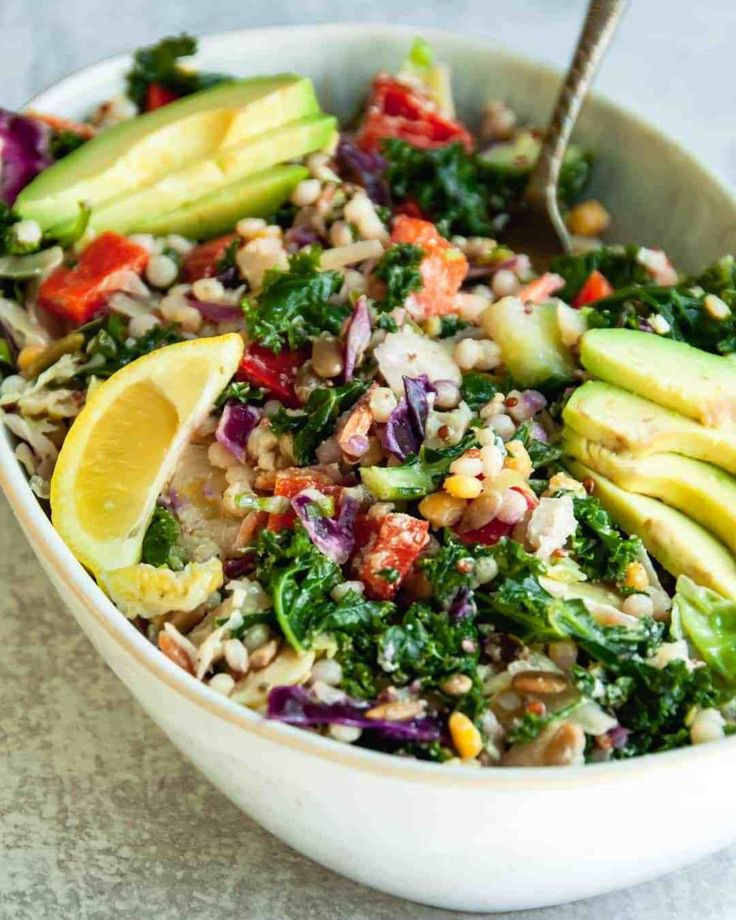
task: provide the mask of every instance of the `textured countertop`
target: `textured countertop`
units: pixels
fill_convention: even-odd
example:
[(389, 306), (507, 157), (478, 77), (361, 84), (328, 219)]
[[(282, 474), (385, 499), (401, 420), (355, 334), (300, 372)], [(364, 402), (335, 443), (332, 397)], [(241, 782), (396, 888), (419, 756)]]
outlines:
[[(296, 855), (238, 812), (188, 764), (142, 712), (92, 649), (60, 603), (32, 555), (4, 500), (0, 504), (0, 920), (111, 920), (155, 917), (159, 920), (412, 920), (461, 916), (414, 905), (364, 889)], [(282, 0), (269, 4), (229, 0), (152, 4), (147, 0), (0, 0), (0, 89), (2, 105), (17, 106), (46, 85), (83, 64), (178, 30), (214, 31), (251, 25), (361, 19), (444, 26), (491, 38), (562, 65), (574, 40), (582, 0), (441, 0), (379, 0), (357, 12), (337, 0)], [(736, 9), (730, 0), (636, 0), (599, 79), (603, 91), (655, 121), (730, 180), (736, 182), (735, 87), (730, 68)], [(586, 902), (525, 914), (532, 920), (706, 920), (736, 915), (736, 852), (734, 848), (658, 882)]]

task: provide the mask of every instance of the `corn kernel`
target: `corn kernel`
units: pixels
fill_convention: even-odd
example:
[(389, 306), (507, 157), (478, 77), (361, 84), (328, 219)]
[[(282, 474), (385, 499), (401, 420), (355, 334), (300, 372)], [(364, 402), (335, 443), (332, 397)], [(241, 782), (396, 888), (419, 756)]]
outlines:
[(714, 320), (721, 321), (726, 319), (731, 315), (731, 310), (724, 300), (712, 293), (706, 295), (703, 302), (706, 311)]
[(473, 477), (466, 475), (455, 474), (446, 478), (444, 482), (444, 490), (451, 496), (463, 499), (474, 499), (480, 495), (482, 488), (481, 481)]
[(419, 512), (431, 525), (435, 529), (452, 526), (460, 520), (465, 509), (465, 501), (442, 492), (437, 492), (425, 497), (419, 504)]
[(19, 353), (17, 359), (17, 365), (20, 371), (23, 372), (27, 371), (30, 366), (40, 355), (45, 349), (45, 347), (41, 345), (26, 345)]
[(481, 734), (472, 721), (464, 714), (456, 711), (450, 716), (448, 724), (453, 744), (460, 757), (464, 760), (474, 759), (482, 752), (483, 744)]
[(647, 574), (643, 565), (638, 562), (631, 562), (626, 570), (624, 583), (626, 587), (639, 591), (645, 591), (649, 584)]
[(518, 472), (527, 480), (533, 471), (533, 466), (527, 450), (521, 441), (517, 440), (512, 440), (506, 443), (507, 456), (504, 462), (504, 467)]

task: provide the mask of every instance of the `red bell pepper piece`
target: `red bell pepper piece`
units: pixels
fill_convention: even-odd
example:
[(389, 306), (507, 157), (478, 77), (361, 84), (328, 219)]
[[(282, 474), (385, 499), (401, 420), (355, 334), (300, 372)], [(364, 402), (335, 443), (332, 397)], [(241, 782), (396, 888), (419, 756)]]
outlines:
[(297, 373), (306, 360), (304, 353), (283, 351), (277, 355), (262, 346), (251, 343), (246, 349), (237, 375), (239, 379), (244, 379), (257, 386), (264, 388), (283, 402), (292, 407), (300, 404), (293, 389)]
[(202, 278), (211, 277), (217, 273), (217, 264), (223, 256), (228, 246), (239, 237), (236, 233), (230, 233), (196, 246), (185, 256), (183, 263), (183, 277), (186, 282), (191, 283)]
[[(325, 474), (318, 470), (294, 467), (280, 470), (276, 474), (276, 479), (274, 489), (274, 495), (291, 499), (306, 489), (313, 488), (326, 495), (337, 496), (341, 493), (341, 487), (337, 485)], [(269, 530), (277, 531), (291, 526), (296, 518), (294, 511), (290, 508), (283, 512), (274, 512), (269, 515), (268, 526)]]
[(407, 141), (416, 147), (425, 149), (445, 146), (455, 142), (461, 142), (469, 152), (473, 147), (473, 139), (467, 129), (458, 122), (440, 115), (433, 101), (413, 88), (385, 74), (379, 74), (374, 80), (363, 123), (357, 139), (358, 146), (367, 151), (379, 149), (381, 141), (386, 138), (397, 138)]
[[(494, 545), (502, 538), (510, 535), (515, 525), (504, 522), (496, 518), (484, 526), (471, 531), (457, 532), (458, 538), (467, 543), (479, 543), (485, 545)], [(512, 487), (526, 499), (528, 509), (534, 508), (538, 502), (530, 494), (519, 488)]]
[(412, 567), (428, 539), (429, 522), (401, 513), (389, 513), (380, 520), (380, 526), (374, 540), (369, 546), (359, 567), (359, 576), (366, 586), (368, 592), (372, 597), (380, 599), (389, 599), (395, 595), (401, 583)]
[(42, 283), (39, 290), (39, 306), (78, 325), (88, 322), (105, 303), (108, 295), (120, 286), (120, 272), (130, 271), (140, 274), (146, 266), (149, 256), (147, 250), (115, 232), (108, 231), (95, 238), (82, 252), (76, 265), (69, 267), (62, 264), (51, 273)]
[(148, 85), (146, 92), (146, 113), (164, 106), (178, 99), (179, 95), (175, 92), (162, 84), (154, 82)]
[(425, 254), (420, 266), (423, 287), (417, 291), (410, 293), (405, 305), (414, 318), (420, 319), (436, 315), (443, 315), (454, 311), (454, 299), (468, 272), (468, 263), (463, 253), (440, 235), (433, 223), (400, 213), (394, 220), (391, 236), (391, 242), (413, 244), (421, 248)]
[(600, 271), (594, 269), (588, 277), (580, 290), (572, 302), (572, 307), (579, 308), (609, 296), (614, 293), (614, 288)]

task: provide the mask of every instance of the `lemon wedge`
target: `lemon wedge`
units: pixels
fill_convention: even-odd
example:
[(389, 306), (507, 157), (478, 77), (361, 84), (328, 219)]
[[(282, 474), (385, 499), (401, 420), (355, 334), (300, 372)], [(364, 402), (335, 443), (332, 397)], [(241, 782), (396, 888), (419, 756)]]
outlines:
[(95, 389), (67, 435), (59, 455), (51, 483), (52, 522), (75, 556), (96, 575), (135, 564), (140, 560), (142, 542), (154, 505), (193, 429), (200, 423), (237, 369), (243, 353), (243, 341), (237, 333), (177, 343), (152, 352), (127, 365)]

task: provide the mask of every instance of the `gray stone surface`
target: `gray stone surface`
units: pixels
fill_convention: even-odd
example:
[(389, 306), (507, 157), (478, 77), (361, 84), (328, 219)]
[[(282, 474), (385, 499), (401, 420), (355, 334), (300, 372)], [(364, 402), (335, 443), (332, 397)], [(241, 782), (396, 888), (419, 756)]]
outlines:
[[(111, 920), (155, 917), (159, 920), (413, 920), (459, 916), (395, 900), (348, 882), (296, 855), (235, 810), (178, 753), (132, 701), (63, 610), (2, 499), (0, 511), (0, 920)], [(447, 26), (492, 37), (541, 58), (563, 64), (573, 40), (581, 0), (445, 0), (433, 3), (381, 1), (357, 7), (331, 0), (281, 0), (274, 5), (230, 0), (152, 4), (149, 0), (0, 0), (0, 89), (3, 104), (14, 106), (67, 72), (103, 56), (183, 28), (204, 31), (273, 23), (365, 19)], [(659, 123), (726, 176), (736, 180), (736, 149), (730, 123), (736, 110), (736, 92), (729, 66), (736, 9), (730, 0), (637, 0), (600, 79), (604, 91)], [(736, 850), (732, 849), (661, 881), (573, 906), (528, 913), (535, 920), (704, 920), (736, 916)], [(592, 822), (591, 833), (606, 833)]]

